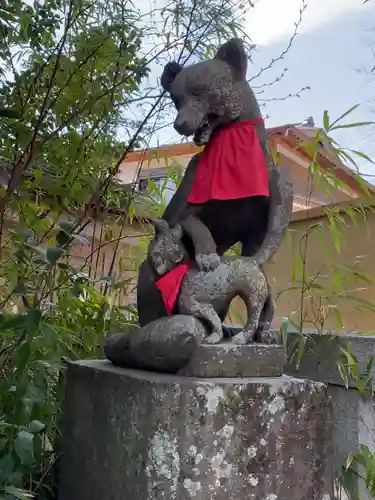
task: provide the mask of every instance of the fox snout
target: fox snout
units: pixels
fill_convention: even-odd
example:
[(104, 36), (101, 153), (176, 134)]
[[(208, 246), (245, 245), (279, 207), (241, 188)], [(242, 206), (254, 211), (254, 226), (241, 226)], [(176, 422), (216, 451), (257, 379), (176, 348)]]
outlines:
[(204, 118), (204, 114), (198, 112), (192, 108), (186, 106), (179, 111), (174, 123), (174, 127), (177, 132), (181, 135), (188, 137), (196, 133), (200, 126)]

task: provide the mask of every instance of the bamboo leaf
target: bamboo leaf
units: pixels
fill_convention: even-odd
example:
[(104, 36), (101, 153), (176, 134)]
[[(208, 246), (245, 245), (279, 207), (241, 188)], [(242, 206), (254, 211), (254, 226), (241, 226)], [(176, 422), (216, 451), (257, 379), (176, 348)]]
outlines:
[(39, 327), (42, 316), (41, 311), (37, 309), (33, 309), (28, 312), (25, 323), (25, 326), (28, 334), (32, 339), (36, 333)]
[(336, 125), (338, 123), (343, 119), (354, 111), (358, 108), (360, 104), (359, 103), (355, 105), (354, 105), (345, 112), (334, 121), (331, 125), (331, 129), (332, 131), (332, 126)]
[(59, 247), (49, 247), (46, 252), (46, 256), (49, 264), (54, 266), (57, 262), (65, 253), (64, 249), (63, 249)]
[(361, 500), (358, 491), (358, 484), (359, 476), (357, 472), (353, 467), (349, 467), (348, 471), (344, 469), (342, 473), (341, 480), (342, 485), (350, 499), (351, 500)]
[(331, 126), (330, 131), (335, 130), (353, 128), (358, 127), (362, 127), (366, 126), (373, 125), (375, 124), (375, 122), (370, 121), (366, 121), (364, 122), (360, 122), (343, 125), (341, 125)]
[(335, 222), (334, 217), (329, 217), (329, 219), (330, 233), (336, 250), (339, 254), (341, 253), (341, 249), (340, 234), (337, 228), (337, 226)]
[(371, 278), (371, 277), (366, 274), (363, 273), (355, 270), (352, 270), (351, 272), (356, 278), (360, 279), (360, 280), (372, 285), (374, 282)]
[(347, 471), (351, 466), (353, 462), (354, 458), (354, 453), (350, 452), (348, 455), (346, 462), (346, 466), (345, 467)]
[(350, 149), (349, 151), (350, 151), (361, 158), (364, 159), (369, 162), (374, 164), (375, 162), (366, 154), (362, 152)]
[(347, 390), (349, 386), (349, 384), (347, 372), (342, 362), (338, 362), (337, 365), (341, 378), (343, 381), (346, 388)]

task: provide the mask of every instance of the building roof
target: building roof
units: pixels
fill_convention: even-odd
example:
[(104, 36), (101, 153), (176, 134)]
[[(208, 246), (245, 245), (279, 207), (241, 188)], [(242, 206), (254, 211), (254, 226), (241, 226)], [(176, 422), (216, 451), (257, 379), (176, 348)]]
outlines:
[[(121, 178), (121, 170), (126, 171), (130, 165), (139, 165), (142, 169), (137, 178), (146, 178), (156, 174), (167, 174), (169, 164), (173, 163), (171, 159), (180, 157), (186, 165), (191, 156), (203, 149), (196, 146), (192, 143), (187, 142), (176, 144), (158, 146), (160, 147), (133, 151), (129, 152), (120, 167), (119, 176), (113, 180), (112, 186), (124, 193), (126, 200), (130, 194), (129, 189), (132, 182), (127, 174), (126, 179)], [(300, 164), (308, 165), (311, 161), (308, 153), (301, 143), (311, 140), (319, 129), (312, 126), (311, 120), (307, 125), (293, 124), (288, 124), (267, 129), (270, 143), (277, 152), (281, 150), (291, 158), (300, 160)], [(347, 195), (347, 200), (364, 197), (364, 186), (367, 190), (371, 200), (375, 192), (374, 186), (362, 179), (352, 170), (343, 163), (332, 147), (329, 146), (328, 141), (324, 141), (319, 147), (318, 156), (318, 162), (321, 168), (333, 173), (349, 190), (342, 189)], [(139, 193), (132, 201), (138, 217), (150, 217), (150, 204), (147, 200), (147, 196), (143, 196)], [(0, 158), (0, 185), (7, 187), (13, 166), (10, 161), (4, 158)], [(295, 210), (309, 210), (311, 206), (296, 193), (295, 200)], [(56, 174), (51, 167), (44, 165), (41, 167), (45, 176), (53, 178)], [(23, 178), (33, 176), (36, 167), (30, 166), (23, 174)], [(314, 200), (313, 206), (323, 206), (330, 202), (323, 198)], [(114, 212), (122, 212), (121, 208), (114, 207)], [(155, 162), (152, 160), (165, 160)], [(129, 206), (127, 201), (124, 206)]]
[[(375, 188), (372, 184), (361, 178), (357, 172), (345, 165), (333, 147), (327, 141), (319, 143), (318, 150), (318, 162), (321, 169), (331, 172), (351, 189), (362, 197), (364, 193), (364, 186), (368, 189), (369, 193), (374, 194)], [(311, 158), (302, 143), (313, 140), (320, 128), (290, 125), (284, 125), (284, 126), (275, 128), (268, 130), (271, 137), (283, 144), (284, 147), (288, 146), (305, 158), (311, 162)]]

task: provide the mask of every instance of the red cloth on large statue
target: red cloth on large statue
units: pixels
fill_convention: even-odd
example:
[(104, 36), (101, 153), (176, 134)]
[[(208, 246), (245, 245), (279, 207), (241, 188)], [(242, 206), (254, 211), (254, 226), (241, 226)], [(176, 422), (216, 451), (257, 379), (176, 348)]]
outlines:
[(189, 268), (190, 263), (183, 263), (165, 275), (161, 278), (155, 283), (157, 287), (160, 291), (162, 295), (163, 301), (168, 315), (171, 315), (181, 287), (183, 279), (187, 272)]
[(256, 124), (263, 123), (262, 119), (248, 121), (236, 122), (227, 125), (212, 137), (210, 141), (201, 154), (188, 202), (194, 204), (204, 203), (212, 199), (221, 200), (228, 200), (251, 197), (260, 195), (269, 197), (269, 186), (267, 165), (254, 126)]

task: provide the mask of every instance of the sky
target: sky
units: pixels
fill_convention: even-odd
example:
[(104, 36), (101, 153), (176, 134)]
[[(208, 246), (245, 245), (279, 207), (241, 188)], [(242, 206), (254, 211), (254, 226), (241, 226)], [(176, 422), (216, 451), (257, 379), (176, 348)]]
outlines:
[[(372, 78), (369, 70), (375, 65), (372, 43), (375, 51), (375, 0), (364, 4), (362, 0), (258, 0), (254, 8), (250, 10), (246, 24), (246, 31), (257, 47), (253, 53), (248, 75), (250, 78), (256, 74), (287, 47), (296, 22), (298, 21), (300, 8), (306, 4), (298, 34), (286, 56), (258, 78), (251, 82), (256, 92), (262, 84), (271, 82), (287, 69), (285, 76), (276, 84), (266, 88), (258, 97), (268, 126), (272, 126), (300, 122), (312, 115), (316, 125), (321, 126), (324, 110), (328, 110), (331, 122), (355, 104), (361, 104), (348, 118), (348, 122), (375, 121), (375, 72)], [(355, 149), (375, 157), (375, 127), (345, 129), (334, 136), (342, 146)], [(161, 133), (157, 138), (159, 144), (178, 140), (172, 128)], [(368, 175), (375, 174), (375, 165), (366, 162), (361, 164), (361, 171)], [(310, 90), (303, 91), (299, 98), (293, 97), (283, 100), (286, 95), (298, 93), (303, 87), (310, 87)]]

